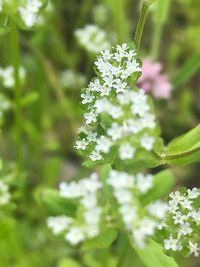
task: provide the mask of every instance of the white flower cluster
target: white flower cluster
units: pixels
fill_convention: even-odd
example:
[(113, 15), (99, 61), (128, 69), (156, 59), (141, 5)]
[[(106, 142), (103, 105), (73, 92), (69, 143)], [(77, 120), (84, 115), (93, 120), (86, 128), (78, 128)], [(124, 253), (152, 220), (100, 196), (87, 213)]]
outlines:
[[(169, 222), (165, 222), (161, 228), (165, 230), (169, 236), (168, 238), (164, 240), (164, 246), (166, 250), (180, 251), (184, 250), (188, 251), (189, 254), (193, 254), (194, 256), (198, 257), (200, 253), (200, 247), (195, 240), (197, 236), (197, 230), (200, 225), (200, 210), (199, 205), (200, 191), (196, 188), (188, 189), (187, 192), (182, 193), (178, 191), (170, 194), (169, 209), (170, 219), (169, 217)], [(170, 222), (174, 222), (171, 226)], [(173, 232), (173, 234), (170, 233)]]
[(22, 6), (18, 8), (19, 13), (22, 20), (26, 26), (26, 27), (30, 28), (34, 26), (36, 24), (39, 12), (43, 4), (41, 0), (26, 0), (26, 2), (25, 6)]
[[(15, 84), (14, 74), (14, 70), (13, 66), (9, 66), (5, 68), (0, 68), (0, 78), (2, 81), (2, 83), (5, 88), (13, 88)], [(19, 72), (20, 80), (24, 80), (25, 78), (26, 73), (24, 68), (22, 67), (21, 66)]]
[[(156, 230), (158, 224), (164, 219), (169, 208), (167, 203), (163, 202), (160, 200), (151, 203), (147, 206), (143, 207), (138, 198), (138, 196), (147, 193), (153, 186), (154, 177), (149, 174), (145, 175), (140, 173), (133, 176), (125, 172), (121, 172), (113, 170), (109, 172), (108, 183), (113, 189), (113, 193), (116, 199), (118, 204), (118, 208), (119, 212), (122, 217), (123, 222), (127, 230), (128, 230), (137, 246), (141, 247), (145, 247), (145, 242), (147, 238), (153, 236)], [(145, 212), (140, 212), (144, 209)]]
[(85, 86), (86, 82), (86, 77), (83, 75), (79, 73), (77, 73), (72, 70), (68, 69), (63, 71), (60, 76), (60, 81), (61, 85), (65, 88), (81, 88)]
[(75, 35), (77, 39), (81, 46), (82, 46), (88, 51), (92, 53), (98, 53), (103, 50), (109, 47), (110, 45), (109, 41), (106, 39), (108, 39), (105, 32), (96, 25), (88, 24), (90, 25), (86, 25), (83, 29), (78, 29), (75, 31)]
[(102, 212), (102, 208), (98, 206), (98, 190), (102, 188), (102, 184), (98, 179), (98, 175), (94, 172), (89, 178), (85, 178), (80, 180), (79, 182), (63, 183), (60, 184), (60, 196), (67, 199), (78, 199), (79, 202), (82, 208), (81, 218), (77, 219), (65, 216), (49, 217), (47, 221), (48, 225), (52, 230), (55, 235), (65, 232), (65, 238), (70, 244), (74, 245), (78, 244), (86, 239), (90, 239), (95, 237), (99, 235), (100, 229), (100, 221)]
[[(152, 112), (148, 99), (143, 90), (134, 89), (129, 86), (132, 82), (133, 75), (137, 75), (141, 70), (137, 60), (135, 51), (129, 48), (126, 43), (121, 46), (117, 45), (112, 51), (104, 50), (97, 59), (95, 63), (99, 78), (95, 78), (89, 85), (85, 92), (81, 95), (83, 104), (87, 106), (87, 111), (84, 115), (86, 126), (80, 129), (80, 135), (76, 144), (76, 148), (90, 153), (89, 158), (93, 161), (103, 160), (113, 147), (118, 149), (117, 154), (121, 160), (128, 160), (134, 158), (137, 148), (144, 149), (148, 151), (152, 151), (155, 141), (155, 129), (156, 127), (155, 116)], [(97, 129), (101, 128), (101, 135)]]
[(4, 205), (8, 204), (8, 203), (10, 199), (9, 187), (8, 186), (5, 182), (1, 181), (0, 182), (0, 205)]

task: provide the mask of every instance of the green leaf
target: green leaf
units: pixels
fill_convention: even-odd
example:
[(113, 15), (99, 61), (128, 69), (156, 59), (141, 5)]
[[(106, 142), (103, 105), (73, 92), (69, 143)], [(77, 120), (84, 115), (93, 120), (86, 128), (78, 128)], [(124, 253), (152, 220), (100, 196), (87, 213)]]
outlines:
[(162, 198), (167, 196), (171, 191), (173, 187), (175, 182), (175, 178), (173, 174), (170, 170), (166, 170), (160, 172), (154, 176), (154, 183), (152, 189), (148, 191), (148, 193), (144, 195), (143, 199), (142, 200), (143, 204), (147, 204), (154, 200)]
[(172, 79), (173, 87), (174, 88), (176, 88), (187, 82), (200, 68), (200, 54), (198, 53), (199, 54), (195, 54), (185, 62), (185, 63), (179, 70)]
[(84, 245), (83, 247), (84, 249), (99, 248), (106, 248), (110, 246), (117, 237), (118, 232), (114, 229), (108, 228), (101, 232), (99, 236), (91, 240), (87, 240)]
[(199, 125), (187, 133), (173, 140), (168, 146), (166, 150), (166, 155), (162, 158), (166, 161), (165, 162), (171, 165), (186, 165), (191, 163), (198, 162), (200, 161), (200, 125)]
[(152, 240), (150, 240), (149, 244), (143, 249), (135, 248), (135, 250), (143, 263), (148, 267), (178, 267), (178, 265), (173, 258), (166, 255), (163, 250), (163, 247), (157, 243)]
[(71, 201), (67, 199), (62, 198), (56, 190), (52, 189), (44, 189), (46, 190), (41, 189), (35, 194), (37, 201), (41, 204), (46, 208), (47, 212), (53, 215), (60, 215), (62, 214), (70, 216), (75, 216), (76, 210), (76, 204)]
[(81, 265), (76, 261), (70, 258), (64, 258), (66, 259), (62, 259), (59, 263), (57, 267), (81, 267)]

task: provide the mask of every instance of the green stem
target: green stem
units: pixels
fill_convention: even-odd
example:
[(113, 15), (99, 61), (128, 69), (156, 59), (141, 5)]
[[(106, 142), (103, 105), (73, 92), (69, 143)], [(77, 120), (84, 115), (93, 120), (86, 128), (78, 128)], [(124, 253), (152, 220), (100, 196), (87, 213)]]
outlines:
[(21, 93), (20, 78), (19, 74), (20, 68), (20, 61), (19, 40), (19, 35), (17, 26), (15, 21), (13, 20), (11, 23), (11, 35), (10, 39), (11, 45), (11, 50), (12, 62), (14, 69), (14, 77), (15, 83), (14, 87), (15, 97), (15, 126), (16, 134), (15, 138), (16, 150), (16, 161), (19, 168), (21, 161)]
[(155, 1), (153, 0), (145, 0), (143, 3), (140, 15), (136, 28), (136, 30), (134, 38), (134, 42), (137, 50), (141, 49), (140, 48), (141, 41), (143, 32), (144, 31), (144, 27), (146, 20), (149, 8), (149, 6)]

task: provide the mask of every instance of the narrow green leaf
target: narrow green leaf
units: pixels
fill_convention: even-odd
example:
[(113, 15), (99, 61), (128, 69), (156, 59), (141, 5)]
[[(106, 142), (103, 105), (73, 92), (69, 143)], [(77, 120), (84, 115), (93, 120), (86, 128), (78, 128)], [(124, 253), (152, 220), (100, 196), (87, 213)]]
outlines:
[(142, 262), (148, 267), (178, 267), (178, 265), (173, 258), (166, 255), (163, 250), (163, 247), (157, 243), (152, 240), (150, 240), (149, 244), (143, 249), (135, 248), (136, 251)]
[(174, 154), (181, 153), (185, 151), (188, 151), (195, 147), (195, 146), (199, 141), (200, 143), (200, 124), (188, 132), (181, 136), (175, 139), (171, 142), (169, 144), (167, 148), (167, 154)]
[(165, 162), (171, 165), (184, 165), (189, 164), (200, 161), (200, 125), (199, 125), (187, 133), (173, 140), (168, 146), (166, 151), (166, 155), (162, 158), (166, 161)]

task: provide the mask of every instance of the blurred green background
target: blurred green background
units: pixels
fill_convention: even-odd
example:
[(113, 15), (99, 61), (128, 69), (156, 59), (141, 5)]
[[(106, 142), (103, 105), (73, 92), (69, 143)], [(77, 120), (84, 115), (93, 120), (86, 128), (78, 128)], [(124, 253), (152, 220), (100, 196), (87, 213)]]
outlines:
[[(76, 30), (88, 24), (95, 24), (104, 31), (112, 43), (132, 41), (142, 0), (50, 0), (47, 9), (41, 14), (37, 25), (33, 31), (20, 31), (20, 63), (26, 71), (26, 77), (22, 84), (22, 92), (21, 101), (22, 105), (21, 128), (22, 135), (20, 171), (15, 160), (15, 129), (14, 114), (15, 110), (14, 95), (12, 89), (5, 88), (1, 81), (1, 95), (9, 102), (9, 109), (3, 112), (1, 119), (1, 132), (0, 147), (3, 164), (1, 176), (10, 186), (12, 196), (10, 205), (1, 208), (0, 215), (0, 267), (76, 267), (75, 263), (64, 261), (65, 258), (73, 257), (81, 262), (81, 266), (90, 267), (107, 267), (100, 264), (95, 266), (87, 253), (83, 256), (79, 250), (71, 248), (62, 238), (54, 237), (46, 227), (46, 218), (48, 214), (41, 203), (42, 189), (48, 187), (57, 187), (60, 181), (72, 179), (76, 175), (82, 175), (81, 165), (82, 159), (77, 156), (74, 145), (77, 135), (77, 129), (81, 126), (83, 111), (80, 104), (80, 91), (94, 75), (92, 66), (96, 56), (79, 44), (75, 35)], [(146, 24), (143, 36), (140, 55), (142, 59), (148, 57), (163, 63), (165, 72), (169, 75), (173, 88), (171, 99), (166, 100), (154, 99), (157, 115), (161, 125), (162, 135), (167, 145), (170, 140), (195, 126), (199, 123), (200, 113), (200, 27), (199, 19), (200, 11), (200, 0), (158, 0), (151, 8)], [(200, 185), (200, 164), (194, 164), (188, 167), (174, 168), (177, 179), (177, 186), (182, 185), (190, 187)], [(11, 66), (10, 44), (10, 32), (0, 36), (0, 51), (1, 67)], [(137, 260), (134, 254), (130, 252), (130, 256), (122, 267), (142, 266)], [(181, 266), (200, 267), (198, 260), (180, 258)], [(0, 108), (5, 100), (0, 98)], [(97, 251), (98, 257), (101, 258), (101, 251)], [(111, 262), (109, 267), (115, 266)], [(131, 265), (134, 257), (135, 263)]]

